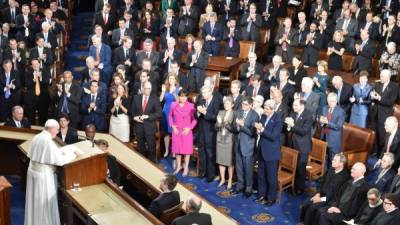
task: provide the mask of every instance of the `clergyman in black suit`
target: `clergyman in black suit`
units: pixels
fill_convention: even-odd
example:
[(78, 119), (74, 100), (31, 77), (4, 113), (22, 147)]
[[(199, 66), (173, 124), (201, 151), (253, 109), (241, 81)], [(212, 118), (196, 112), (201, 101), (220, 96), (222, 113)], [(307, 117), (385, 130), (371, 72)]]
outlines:
[(143, 93), (138, 95), (134, 96), (133, 101), (131, 105), (131, 112), (134, 119), (134, 125), (138, 144), (138, 148), (139, 152), (144, 156), (147, 150), (148, 157), (151, 161), (156, 162), (156, 140), (155, 133), (157, 133), (157, 122), (161, 116), (161, 107), (159, 99), (155, 96), (151, 94), (152, 88), (152, 84), (148, 81), (144, 83), (143, 89)]
[(162, 192), (161, 194), (150, 203), (149, 210), (152, 214), (158, 218), (160, 218), (162, 212), (175, 206), (179, 204), (180, 204), (180, 196), (178, 191), (174, 190), (174, 187), (175, 189), (177, 183), (177, 179), (175, 175), (170, 174), (166, 174), (160, 183), (160, 188)]
[(12, 115), (12, 117), (6, 121), (4, 125), (7, 126), (11, 127), (24, 128), (30, 128), (31, 126), (29, 120), (25, 119), (24, 116), (24, 110), (21, 106), (17, 105), (13, 107), (11, 111)]
[(346, 181), (350, 179), (350, 177), (346, 168), (346, 164), (347, 160), (345, 156), (341, 153), (337, 153), (333, 158), (332, 162), (332, 166), (322, 177), (319, 181), (317, 188), (317, 192), (309, 199), (304, 202), (301, 207), (300, 216), (300, 222), (304, 222), (304, 224), (312, 224), (315, 219), (315, 215), (317, 210), (328, 205), (333, 201), (334, 201), (337, 190), (339, 190)]
[(306, 164), (307, 166), (309, 152), (311, 151), (312, 145), (312, 126), (314, 121), (313, 114), (309, 111), (305, 109), (305, 100), (295, 99), (293, 103), (293, 112), (290, 116), (285, 119), (288, 131), (292, 132), (292, 147), (299, 152), (297, 165), (296, 174), (295, 186), (297, 194), (302, 194), (304, 193), (306, 173)]
[(200, 213), (200, 211), (202, 204), (201, 199), (195, 196), (191, 196), (186, 200), (185, 204), (186, 208), (186, 215), (176, 218), (172, 223), (172, 225), (186, 225), (190, 224), (205, 225), (212, 225), (211, 215), (204, 213)]
[(79, 141), (77, 131), (76, 129), (69, 126), (70, 122), (70, 119), (68, 115), (63, 113), (61, 113), (58, 117), (58, 121), (60, 125), (60, 130), (58, 134), (57, 135), (66, 145), (71, 144), (73, 144)]

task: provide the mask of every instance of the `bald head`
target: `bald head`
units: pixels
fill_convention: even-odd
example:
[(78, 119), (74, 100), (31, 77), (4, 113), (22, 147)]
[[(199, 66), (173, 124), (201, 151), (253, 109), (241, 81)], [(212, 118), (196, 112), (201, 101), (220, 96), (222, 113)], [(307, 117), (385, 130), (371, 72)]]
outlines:
[(363, 163), (359, 162), (358, 162), (354, 164), (351, 170), (351, 175), (353, 178), (355, 180), (360, 178), (363, 177), (366, 171), (366, 167)]
[(187, 212), (199, 212), (201, 208), (202, 202), (199, 198), (193, 195), (186, 200), (186, 208)]

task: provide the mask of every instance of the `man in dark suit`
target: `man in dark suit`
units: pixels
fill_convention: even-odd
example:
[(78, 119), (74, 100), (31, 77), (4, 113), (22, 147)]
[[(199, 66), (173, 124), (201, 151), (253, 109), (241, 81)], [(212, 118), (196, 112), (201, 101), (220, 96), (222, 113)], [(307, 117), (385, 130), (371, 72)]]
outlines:
[(149, 210), (152, 214), (158, 218), (160, 218), (161, 215), (163, 211), (167, 210), (179, 204), (180, 204), (180, 196), (178, 191), (174, 190), (174, 187), (175, 189), (177, 183), (177, 179), (175, 175), (170, 174), (166, 174), (162, 180), (161, 179), (160, 184), (161, 194), (150, 203)]
[(313, 80), (309, 77), (304, 77), (301, 83), (301, 87), (302, 91), (301, 93), (297, 93), (294, 95), (294, 99), (303, 99), (305, 102), (305, 107), (307, 111), (311, 112), (314, 119), (316, 118), (317, 110), (319, 106), (320, 98), (320, 96), (316, 93), (312, 91), (314, 84)]
[(96, 24), (100, 25), (103, 29), (104, 33), (105, 33), (109, 36), (113, 35), (112, 34), (112, 30), (114, 29), (115, 23), (115, 19), (113, 15), (113, 14), (110, 13), (111, 7), (109, 3), (105, 4), (104, 5), (102, 11), (97, 12), (94, 16), (93, 23), (93, 28)]
[(342, 149), (343, 125), (345, 121), (346, 116), (344, 111), (341, 107), (337, 105), (338, 101), (338, 96), (334, 93), (329, 93), (327, 99), (328, 105), (323, 108), (319, 120), (322, 129), (321, 134), (321, 140), (325, 140), (328, 145), (328, 156), (327, 163), (328, 161), (327, 167), (329, 168), (331, 166), (329, 162), (333, 160), (333, 156), (341, 151)]
[(330, 7), (328, 3), (329, 2), (325, 2), (322, 0), (317, 0), (311, 4), (311, 8), (309, 14), (311, 19), (315, 21), (320, 19), (321, 15), (323, 11), (328, 11)]
[(280, 91), (283, 97), (282, 102), (283, 104), (288, 106), (291, 105), (292, 105), (294, 93), (295, 93), (295, 88), (288, 82), (289, 76), (290, 75), (288, 69), (284, 68), (283, 68), (279, 70), (279, 81), (274, 87)]
[(176, 45), (176, 40), (171, 37), (167, 39), (167, 48), (161, 52), (160, 57), (160, 68), (162, 69), (162, 73), (163, 75), (161, 81), (164, 82), (168, 75), (171, 71), (171, 65), (173, 61), (176, 61), (179, 65), (181, 64), (181, 60), (182, 52), (175, 47)]
[(337, 192), (335, 200), (327, 206), (322, 208), (318, 210), (319, 218), (317, 214), (316, 216), (315, 224), (324, 225), (341, 223), (344, 220), (348, 220), (356, 216), (360, 206), (366, 201), (367, 193), (369, 189), (369, 186), (364, 177), (366, 170), (366, 166), (362, 163), (358, 162), (352, 166), (351, 173), (352, 179), (346, 182)]
[[(147, 81), (148, 81), (154, 86), (152, 81), (151, 80), (150, 74), (151, 74), (149, 70), (145, 70), (145, 69), (140, 71), (135, 75), (139, 77), (139, 80), (134, 82), (132, 90), (130, 90), (130, 94), (133, 95), (139, 95), (144, 93), (144, 86)], [(152, 95), (156, 95), (157, 93), (157, 89), (153, 89), (152, 87), (151, 94)]]
[(204, 213), (200, 213), (200, 211), (202, 203), (200, 199), (199, 198), (192, 195), (187, 199), (185, 203), (186, 209), (186, 215), (176, 218), (172, 223), (172, 225), (186, 225), (190, 224), (205, 225), (212, 225), (211, 215)]
[(276, 18), (278, 11), (276, 6), (276, 2), (272, 0), (261, 0), (263, 1), (259, 1), (257, 8), (258, 14), (260, 14), (262, 18), (263, 22), (263, 27), (267, 28), (268, 29), (272, 29), (276, 24)]
[(143, 61), (145, 59), (149, 59), (151, 63), (152, 70), (157, 71), (158, 71), (158, 67), (160, 59), (159, 60), (160, 57), (159, 52), (153, 50), (153, 41), (150, 39), (146, 39), (143, 44), (143, 51), (138, 52), (136, 56), (136, 62), (139, 69), (143, 69), (143, 65), (142, 67)]
[(90, 93), (83, 96), (81, 104), (81, 114), (83, 115), (82, 122), (82, 128), (89, 124), (94, 124), (97, 130), (101, 132), (105, 131), (106, 127), (105, 120), (105, 113), (107, 109), (107, 100), (105, 96), (99, 93), (99, 82), (94, 80), (90, 81)]
[(43, 22), (41, 25), (42, 30), (43, 31), (36, 34), (36, 37), (41, 37), (44, 39), (45, 47), (46, 47), (52, 50), (54, 54), (56, 48), (58, 47), (57, 38), (54, 33), (50, 30), (51, 26), (48, 22)]
[[(287, 105), (283, 103), (283, 96), (281, 91), (277, 89), (272, 89), (271, 92), (271, 99), (273, 99), (274, 100), (276, 104), (275, 111), (282, 121), (284, 121), (287, 116), (288, 116), (290, 111), (290, 107)], [(287, 135), (288, 131), (287, 131), (286, 127), (285, 127), (281, 129), (281, 136), (280, 134), (281, 145), (286, 145), (287, 141)]]
[(111, 62), (111, 53), (112, 55), (111, 49), (109, 46), (101, 42), (101, 38), (97, 36), (92, 36), (92, 39), (93, 45), (89, 47), (89, 56), (92, 56), (95, 60), (95, 64), (97, 68), (101, 70), (102, 74), (101, 81), (107, 84), (109, 84), (112, 76), (112, 72), (113, 70)]
[(8, 44), (9, 40), (8, 37), (7, 37), (2, 34), (2, 30), (0, 26), (0, 48), (4, 50), (6, 49), (7, 46), (8, 48)]
[(304, 222), (304, 224), (311, 224), (318, 218), (315, 218), (317, 210), (326, 206), (335, 200), (335, 196), (337, 192), (342, 186), (350, 177), (346, 168), (346, 164), (347, 160), (345, 156), (341, 153), (337, 153), (333, 158), (332, 162), (332, 166), (319, 180), (316, 193), (309, 199), (304, 202), (301, 207), (300, 214), (300, 222)]
[(223, 31), (222, 26), (221, 24), (217, 22), (217, 15), (214, 11), (214, 13), (211, 13), (209, 21), (205, 22), (202, 33), (203, 39), (205, 40), (204, 45), (204, 49), (210, 56), (212, 55), (216, 55), (216, 56), (220, 55), (220, 48), (221, 44), (220, 42), (222, 39), (223, 35)]
[(63, 82), (57, 84), (57, 91), (52, 95), (53, 100), (56, 104), (57, 109), (56, 114), (64, 113), (68, 115), (71, 119), (71, 126), (76, 129), (80, 120), (80, 116), (79, 109), (81, 101), (82, 91), (81, 87), (78, 84), (72, 83), (73, 77), (71, 71), (65, 71), (63, 74)]
[(274, 42), (276, 46), (275, 55), (277, 55), (281, 56), (284, 62), (289, 63), (290, 63), (292, 59), (295, 55), (295, 48), (298, 44), (297, 33), (296, 29), (291, 27), (292, 25), (292, 20), (289, 18), (285, 18), (282, 25), (279, 26), (277, 33), (275, 37)]
[(125, 70), (127, 74), (127, 77), (132, 77), (132, 74), (133, 68), (135, 64), (136, 59), (135, 58), (135, 51), (132, 47), (133, 41), (131, 40), (133, 39), (128, 36), (127, 36), (123, 38), (123, 42), (122, 46), (119, 47), (114, 50), (113, 59), (113, 64), (115, 68), (119, 65), (123, 65), (125, 66)]
[(368, 31), (369, 37), (371, 40), (376, 41), (378, 37), (379, 33), (379, 25), (373, 21), (373, 12), (368, 12), (365, 17), (365, 21), (359, 23), (359, 31), (357, 36), (359, 37), (361, 33), (362, 30), (364, 30)]
[(2, 13), (2, 17), (5, 23), (9, 23), (13, 30), (15, 27), (17, 14), (18, 16), (21, 12), (20, 8), (18, 6), (18, 2), (14, 0), (10, 0), (12, 1), (8, 1), (9, 5), (9, 7), (3, 9)]
[(78, 136), (77, 130), (76, 129), (69, 126), (70, 122), (70, 120), (69, 116), (63, 113), (61, 113), (58, 117), (58, 121), (60, 125), (60, 130), (56, 137), (60, 138), (66, 145), (71, 144), (73, 144), (79, 141)]
[(388, 0), (384, 0), (380, 3), (383, 20), (383, 22), (387, 21), (389, 16), (392, 15), (396, 15), (399, 9), (399, 3), (398, 1)]
[(293, 103), (293, 112), (290, 116), (285, 119), (285, 121), (288, 131), (292, 133), (292, 147), (299, 152), (296, 173), (296, 178), (295, 182), (296, 194), (302, 194), (304, 193), (306, 173), (306, 167), (308, 160), (308, 155), (311, 150), (312, 146), (312, 136), (311, 131), (314, 120), (311, 112), (305, 109), (305, 100), (295, 99)]
[(12, 117), (6, 121), (4, 125), (7, 126), (11, 127), (24, 128), (31, 128), (31, 124), (28, 120), (24, 118), (24, 110), (21, 106), (17, 105), (15, 105), (12, 109), (11, 111)]
[(400, 164), (400, 154), (399, 150), (400, 144), (400, 131), (398, 128), (398, 121), (396, 117), (394, 116), (389, 116), (385, 121), (384, 125), (385, 133), (384, 146), (377, 162), (376, 163), (375, 167), (377, 167), (380, 165), (382, 157), (384, 156), (384, 153), (392, 153), (394, 158), (394, 161), (393, 168), (398, 168)]
[(295, 28), (297, 32), (296, 37), (298, 46), (302, 46), (306, 42), (307, 36), (307, 35), (309, 32), (309, 24), (306, 19), (307, 19), (306, 16), (305, 12), (298, 12), (297, 17), (298, 21), (296, 25), (295, 23), (294, 29)]
[[(121, 176), (121, 172), (118, 165), (116, 157), (110, 154), (107, 154), (107, 169), (108, 167), (107, 174), (108, 178), (112, 180), (115, 184), (120, 185)], [(109, 146), (108, 141), (107, 141), (103, 139), (100, 139), (95, 141), (96, 144), (103, 152), (108, 153), (108, 148)]]
[(238, 12), (239, 2), (240, 1), (234, 0), (221, 0), (223, 1), (219, 1), (219, 11), (220, 9), (219, 15), (221, 15), (222, 21), (226, 21), (230, 18), (232, 18), (236, 16)]
[(200, 15), (200, 11), (198, 7), (194, 5), (192, 5), (192, 0), (185, 0), (183, 5), (181, 6), (179, 14), (178, 34), (181, 35), (185, 36), (188, 34), (192, 34), (194, 35), (198, 30), (198, 22)]
[(244, 95), (250, 97), (255, 97), (258, 95), (260, 95), (264, 97), (264, 99), (268, 99), (269, 97), (269, 91), (267, 87), (263, 84), (261, 80), (261, 76), (259, 74), (255, 74), (255, 75), (251, 77), (251, 85), (248, 85), (245, 89)]
[(322, 38), (319, 32), (317, 32), (317, 24), (313, 22), (312, 22), (309, 27), (309, 31), (306, 35), (306, 37), (303, 43), (300, 43), (300, 45), (304, 46), (303, 54), (302, 57), (302, 61), (304, 65), (312, 66), (315, 67), (319, 58), (319, 52), (322, 47)]
[(206, 177), (208, 182), (212, 182), (215, 176), (215, 156), (215, 132), (216, 134), (215, 126), (220, 104), (219, 100), (213, 96), (213, 90), (210, 86), (205, 86), (201, 88), (201, 96), (197, 97), (196, 107), (197, 105), (198, 130), (197, 143), (199, 148), (200, 162), (200, 177)]
[(332, 79), (333, 90), (336, 94), (338, 99), (338, 103), (337, 103), (344, 111), (346, 115), (346, 121), (348, 121), (350, 117), (352, 104), (349, 99), (353, 96), (353, 87), (349, 84), (348, 83), (343, 81), (342, 77), (338, 76), (334, 76)]
[(158, 89), (156, 89), (160, 87), (160, 76), (158, 72), (153, 68), (151, 60), (147, 58), (144, 58), (142, 62), (142, 69), (136, 73), (135, 77), (135, 81), (138, 82), (139, 80), (141, 71), (145, 70), (149, 72), (148, 73), (149, 79), (154, 88), (154, 90), (157, 94)]
[(29, 56), (29, 60), (36, 59), (38, 59), (40, 64), (41, 69), (45, 68), (50, 69), (53, 64), (55, 60), (54, 56), (54, 52), (51, 51), (51, 49), (46, 47), (45, 44), (44, 38), (37, 36), (36, 39), (36, 47), (31, 49), (30, 48)]
[(257, 8), (255, 3), (251, 3), (249, 9), (249, 13), (245, 14), (241, 17), (240, 24), (242, 30), (241, 35), (242, 40), (253, 41), (257, 44), (256, 45), (257, 47), (260, 41), (260, 29), (262, 26), (262, 17), (258, 14), (256, 12)]
[(394, 176), (395, 176), (395, 172), (393, 169), (394, 158), (394, 154), (390, 152), (383, 153), (383, 156), (381, 157), (379, 162), (380, 166), (377, 171), (379, 171), (373, 179), (373, 186), (383, 193), (386, 193), (390, 186)]
[(397, 174), (394, 175), (396, 176), (394, 176), (392, 181), (387, 191), (387, 193), (390, 193), (398, 195), (400, 194), (400, 168), (397, 169)]
[(167, 47), (167, 39), (171, 37), (178, 41), (178, 24), (179, 22), (174, 13), (173, 9), (169, 8), (170, 9), (167, 9), (166, 15), (161, 21), (160, 25), (161, 41), (161, 45), (162, 49), (168, 48)]
[(371, 99), (375, 104), (371, 117), (373, 121), (375, 127), (376, 137), (376, 142), (378, 151), (378, 155), (380, 154), (381, 150), (384, 146), (385, 137), (386, 131), (385, 133), (384, 125), (386, 118), (393, 115), (393, 106), (395, 103), (398, 96), (398, 87), (396, 83), (390, 81), (391, 74), (390, 70), (383, 69), (380, 73), (380, 82), (376, 82), (374, 90), (370, 93)]
[(134, 124), (137, 142), (138, 142), (138, 151), (143, 155), (145, 155), (147, 151), (147, 156), (151, 161), (156, 162), (156, 138), (154, 134), (157, 133), (157, 122), (161, 116), (161, 107), (159, 99), (155, 96), (151, 94), (152, 88), (152, 84), (149, 82), (145, 82), (143, 88), (143, 93), (138, 95), (134, 96), (131, 106), (131, 113), (134, 119)]
[(43, 22), (47, 22), (50, 26), (50, 31), (55, 35), (57, 35), (64, 31), (64, 27), (54, 18), (53, 17), (53, 11), (49, 8), (48, 8), (44, 10), (44, 16), (45, 16), (40, 22), (39, 20), (39, 24), (43, 24)]
[(267, 100), (264, 104), (264, 113), (261, 117), (260, 122), (256, 122), (255, 127), (260, 137), (258, 145), (259, 149), (258, 164), (258, 197), (255, 202), (265, 204), (266, 206), (270, 206), (275, 203), (278, 189), (278, 165), (281, 158), (281, 141), (280, 135), (282, 130), (283, 124), (282, 118), (275, 112), (277, 106), (275, 100)]
[(358, 25), (359, 24), (365, 21), (365, 17), (367, 12), (367, 10), (363, 8), (359, 8), (362, 6), (354, 2), (350, 4), (350, 7), (349, 7), (352, 14), (352, 18), (356, 19), (358, 21)]
[(20, 104), (20, 96), (21, 82), (19, 74), (16, 71), (12, 70), (12, 62), (9, 60), (3, 60), (3, 69), (0, 75), (0, 121), (3, 122), (7, 119), (11, 112), (12, 107), (16, 105)]
[(254, 158), (256, 143), (256, 132), (255, 123), (259, 121), (259, 117), (257, 113), (251, 108), (252, 100), (250, 97), (244, 97), (242, 101), (242, 106), (241, 110), (237, 111), (234, 116), (234, 123), (233, 125), (234, 131), (238, 136), (238, 141), (236, 142), (234, 147), (236, 163), (236, 171), (238, 182), (234, 191), (233, 190), (233, 194), (237, 194), (243, 191), (246, 198), (250, 197), (252, 193), (253, 179), (253, 174)]
[(240, 109), (241, 109), (241, 104), (243, 99), (243, 95), (240, 94), (241, 84), (242, 83), (238, 80), (233, 80), (230, 85), (230, 90), (231, 96), (233, 100), (233, 109), (236, 111)]
[(204, 83), (205, 75), (205, 70), (208, 64), (209, 58), (209, 54), (204, 51), (203, 50), (203, 41), (201, 40), (196, 40), (194, 43), (194, 51), (188, 55), (187, 59), (187, 63), (186, 63), (189, 68), (189, 76), (191, 80), (195, 81), (195, 91), (199, 92)]
[(242, 90), (246, 90), (245, 89), (248, 85), (251, 78), (256, 74), (263, 74), (263, 66), (262, 64), (257, 62), (257, 55), (253, 52), (249, 52), (248, 57), (248, 62), (244, 63), (242, 67), (240, 72), (239, 79), (242, 83)]
[(17, 15), (15, 20), (17, 33), (17, 37), (16, 35), (18, 41), (24, 41), (27, 45), (28, 47), (32, 47), (32, 46), (34, 42), (34, 35), (39, 31), (38, 26), (33, 17), (30, 13), (30, 10), (29, 5), (23, 5), (22, 8), (22, 14)]
[(224, 54), (225, 57), (238, 57), (240, 52), (240, 46), (239, 42), (241, 39), (241, 33), (238, 27), (236, 26), (237, 22), (236, 18), (233, 17), (229, 19), (226, 27), (224, 27), (222, 40), (224, 40), (225, 41)]
[(112, 46), (115, 48), (121, 46), (123, 43), (124, 37), (128, 36), (129, 37), (130, 37), (133, 43), (135, 43), (134, 39), (135, 35), (133, 31), (130, 29), (126, 28), (125, 20), (122, 18), (121, 17), (118, 21), (118, 28), (117, 28), (113, 30), (111, 39), (112, 41)]
[(31, 68), (28, 68), (24, 75), (25, 81), (26, 92), (24, 96), (24, 103), (26, 111), (27, 117), (33, 125), (35, 122), (35, 111), (38, 111), (40, 125), (44, 125), (44, 124), (48, 118), (49, 98), (49, 93), (48, 91), (51, 77), (49, 69), (45, 68), (41, 69), (39, 61), (36, 59), (31, 59)]
[(26, 55), (23, 53), (26, 53), (22, 50), (24, 49), (18, 48), (18, 44), (16, 40), (16, 39), (13, 38), (9, 40), (8, 48), (5, 49), (4, 53), (3, 60), (7, 59), (12, 61), (13, 65), (13, 69), (17, 71), (21, 74), (25, 71), (24, 70), (26, 63)]
[(354, 48), (354, 38), (357, 32), (358, 28), (358, 24), (357, 20), (352, 18), (351, 15), (350, 9), (345, 9), (344, 12), (344, 17), (338, 20), (336, 24), (335, 30), (341, 30), (343, 31), (344, 39), (344, 44), (346, 49), (352, 51)]
[(367, 30), (362, 30), (360, 35), (361, 39), (357, 41), (354, 48), (355, 48), (356, 52), (356, 59), (355, 63), (354, 68), (357, 71), (367, 70), (370, 74), (372, 71), (372, 60), (375, 54), (376, 49), (375, 46), (375, 42), (369, 39), (369, 35)]

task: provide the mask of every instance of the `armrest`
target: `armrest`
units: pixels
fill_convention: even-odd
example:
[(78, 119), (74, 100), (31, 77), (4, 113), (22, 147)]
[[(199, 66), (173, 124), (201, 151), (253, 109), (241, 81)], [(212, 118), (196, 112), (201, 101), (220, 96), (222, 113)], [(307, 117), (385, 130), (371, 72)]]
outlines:
[(366, 152), (366, 153), (369, 152), (364, 149), (353, 149), (351, 150), (343, 151), (343, 154), (347, 155), (348, 154), (352, 154)]

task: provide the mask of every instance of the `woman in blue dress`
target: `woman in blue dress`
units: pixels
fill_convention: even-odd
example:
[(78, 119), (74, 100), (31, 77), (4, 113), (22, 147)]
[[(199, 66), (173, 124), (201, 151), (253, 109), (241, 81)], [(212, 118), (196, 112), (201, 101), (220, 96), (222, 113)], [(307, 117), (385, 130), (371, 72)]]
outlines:
[(162, 86), (162, 91), (160, 97), (160, 101), (163, 102), (162, 116), (161, 121), (161, 131), (163, 132), (164, 136), (164, 143), (165, 149), (164, 158), (168, 156), (172, 129), (168, 121), (169, 119), (169, 113), (171, 108), (171, 104), (175, 101), (181, 88), (179, 86), (179, 82), (177, 78), (174, 74), (169, 74), (165, 82)]
[(321, 115), (323, 107), (327, 105), (327, 91), (330, 78), (326, 72), (328, 68), (328, 64), (325, 60), (321, 60), (317, 62), (317, 72), (314, 76), (313, 78), (314, 84), (313, 92), (314, 92), (320, 95), (320, 100), (318, 109), (317, 113)]
[(372, 87), (368, 82), (368, 73), (363, 73), (363, 71), (361, 71), (359, 77), (359, 83), (353, 85), (353, 95), (350, 99), (350, 100), (353, 104), (351, 111), (350, 122), (350, 123), (358, 126), (362, 128), (366, 127), (367, 118), (368, 114), (368, 110), (371, 103), (370, 94)]

